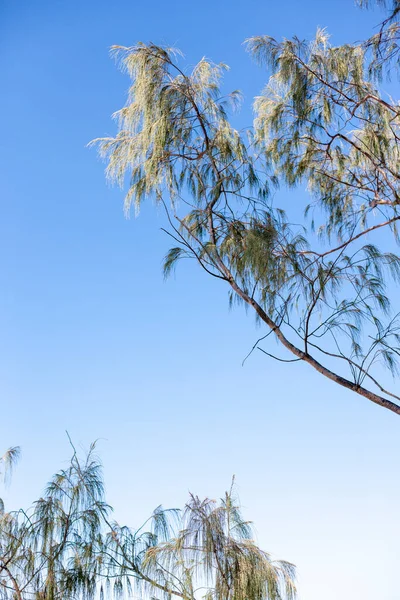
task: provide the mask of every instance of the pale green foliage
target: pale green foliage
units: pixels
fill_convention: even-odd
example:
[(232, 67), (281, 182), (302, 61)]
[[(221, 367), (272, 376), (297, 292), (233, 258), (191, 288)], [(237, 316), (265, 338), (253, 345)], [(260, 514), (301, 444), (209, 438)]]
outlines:
[(92, 447), (85, 461), (81, 464), (75, 453), (68, 468), (57, 473), (49, 483), (43, 495), (28, 512), (21, 510), (1, 514), (0, 522), (0, 575), (1, 579), (0, 594), (4, 599), (11, 600), (33, 599), (38, 600), (73, 599), (79, 594), (93, 596), (96, 589), (96, 573), (90, 573), (82, 568), (84, 558), (81, 553), (81, 548), (94, 542), (101, 533), (108, 508), (103, 499), (103, 482), (101, 476), (101, 467)]
[(19, 446), (15, 446), (9, 448), (0, 458), (0, 473), (5, 481), (10, 477), (14, 468), (20, 457), (21, 450)]
[(86, 458), (81, 462), (74, 451), (70, 465), (52, 478), (43, 495), (28, 512), (3, 513), (0, 518), (0, 597), (6, 600), (72, 600), (76, 598), (130, 597), (136, 592), (142, 598), (169, 600), (174, 597), (190, 600), (277, 600), (294, 598), (294, 566), (284, 561), (274, 561), (256, 545), (252, 535), (251, 524), (243, 520), (232, 488), (219, 503), (208, 499), (202, 501), (192, 495), (183, 511), (156, 509), (149, 519), (136, 531), (110, 520), (110, 508), (105, 502), (101, 466), (93, 445)]
[[(320, 30), (312, 44), (290, 39), (280, 43), (268, 37), (254, 38), (249, 41), (249, 49), (260, 62), (265, 62), (275, 71), (262, 95), (255, 100), (257, 142), (281, 179), (291, 187), (306, 182), (314, 199), (313, 210), (322, 209), (328, 217), (318, 231), (328, 243), (336, 244), (338, 250), (317, 253), (305, 253), (296, 261), (299, 268), (312, 283), (301, 292), (308, 306), (316, 304), (324, 315), (333, 311), (314, 331), (309, 329), (308, 311), (304, 334), (309, 343), (317, 345), (314, 334), (321, 335), (328, 331), (333, 335), (337, 348), (331, 352), (344, 356), (335, 329), (346, 333), (351, 341), (351, 352), (344, 355), (351, 360), (361, 358), (360, 371), (353, 363), (355, 382), (360, 381), (366, 374), (365, 365), (381, 356), (391, 370), (396, 368), (399, 345), (399, 330), (396, 317), (383, 324), (378, 315), (390, 313), (390, 301), (384, 289), (388, 274), (398, 283), (400, 272), (400, 260), (396, 253), (382, 251), (372, 243), (358, 244), (367, 228), (385, 226), (386, 236), (391, 232), (393, 242), (397, 243), (397, 222), (399, 218), (400, 148), (399, 144), (400, 106), (383, 98), (372, 81), (366, 78), (366, 49), (360, 46), (331, 47), (326, 32)], [(373, 344), (366, 346), (365, 338), (360, 342), (364, 325), (369, 335), (376, 328)]]
[[(153, 197), (164, 205), (170, 225), (169, 234), (178, 242), (165, 257), (165, 274), (169, 274), (179, 258), (194, 258), (210, 274), (231, 284), (231, 299), (247, 303), (297, 358), (309, 362), (320, 371), (318, 361), (335, 359), (350, 371), (350, 388), (358, 392), (365, 381), (390, 396), (371, 372), (374, 363), (383, 363), (395, 375), (400, 355), (400, 327), (396, 314), (392, 313), (388, 286), (399, 283), (400, 259), (394, 249), (398, 239), (400, 163), (399, 140), (400, 105), (381, 93), (376, 84), (376, 51), (371, 53), (371, 43), (331, 47), (326, 30), (319, 30), (314, 41), (307, 43), (294, 38), (280, 43), (266, 35), (248, 40), (248, 49), (256, 59), (273, 71), (264, 92), (255, 100), (255, 127), (242, 135), (230, 125), (226, 109), (230, 101), (239, 99), (238, 93), (223, 98), (219, 88), (223, 68), (204, 59), (188, 74), (180, 65), (182, 58), (178, 52), (152, 45), (113, 49), (133, 81), (126, 106), (116, 113), (119, 129), (117, 137), (97, 140), (101, 155), (107, 159), (107, 175), (123, 186), (128, 175), (127, 209), (133, 201), (137, 209), (146, 197)], [(294, 188), (307, 184), (311, 199), (303, 224), (293, 226), (270, 192), (280, 182)]]
[[(20, 457), (21, 452), (20, 447), (16, 446), (14, 447), (10, 447), (0, 458), (0, 475), (5, 483), (7, 484), (10, 480), (13, 470), (17, 463)], [(0, 498), (0, 516), (4, 511), (4, 503), (2, 498)]]
[[(140, 593), (150, 593), (153, 598), (175, 596), (188, 600), (203, 598), (207, 600), (278, 600), (282, 598), (293, 598), (295, 594), (293, 565), (284, 561), (272, 561), (270, 556), (259, 548), (254, 541), (250, 523), (243, 519), (232, 489), (220, 502), (191, 496), (183, 512), (172, 513), (172, 522), (167, 513), (158, 508), (152, 519), (154, 526), (150, 532), (133, 532), (126, 528), (114, 527), (107, 543), (111, 542), (109, 570), (110, 575), (119, 576), (122, 584), (124, 576), (138, 582)], [(119, 564), (122, 553), (131, 559)], [(111, 553), (112, 546), (115, 554)]]
[(357, 0), (357, 4), (364, 8), (369, 8), (375, 4), (386, 9), (387, 14), (377, 31), (365, 42), (364, 47), (372, 53), (372, 59), (368, 66), (369, 73), (373, 78), (381, 79), (384, 70), (389, 79), (391, 72), (391, 68), (393, 65), (397, 71), (400, 65), (400, 28), (399, 24), (400, 8), (400, 4), (399, 0)]
[[(226, 117), (227, 98), (222, 102), (219, 97), (219, 82), (226, 65), (215, 65), (203, 58), (187, 76), (173, 65), (173, 58), (179, 52), (150, 45), (140, 44), (133, 48), (114, 47), (113, 51), (133, 81), (126, 106), (115, 114), (120, 130), (116, 138), (98, 139), (101, 154), (109, 158), (107, 175), (122, 185), (127, 174), (130, 180), (126, 203), (127, 210), (134, 199), (137, 209), (143, 199), (149, 196), (160, 197), (166, 188), (173, 203), (180, 192), (185, 186), (190, 190), (192, 199), (201, 205), (206, 196), (208, 200), (219, 196), (221, 181), (207, 158), (210, 153), (216, 157), (225, 174), (226, 182), (240, 188), (243, 184), (243, 169), (247, 160), (246, 149), (239, 134), (230, 125)], [(239, 100), (239, 93), (232, 93), (228, 100), (235, 105)], [(251, 176), (251, 166), (247, 165), (247, 177)]]
[(335, 233), (340, 237), (351, 234), (358, 221), (367, 226), (369, 217), (374, 219), (374, 210), (379, 204), (381, 212), (388, 205), (388, 218), (397, 214), (400, 153), (398, 141), (400, 108), (382, 98), (374, 85), (364, 77), (365, 65), (365, 50), (359, 46), (330, 47), (326, 31), (319, 31), (315, 40), (311, 44), (289, 40), (279, 44), (270, 38), (253, 38), (249, 44), (250, 49), (259, 60), (270, 64), (275, 72), (263, 94), (255, 102), (257, 117), (255, 123), (258, 141), (282, 178), (290, 185), (297, 185), (304, 179), (316, 201), (329, 213), (325, 232), (329, 235)]

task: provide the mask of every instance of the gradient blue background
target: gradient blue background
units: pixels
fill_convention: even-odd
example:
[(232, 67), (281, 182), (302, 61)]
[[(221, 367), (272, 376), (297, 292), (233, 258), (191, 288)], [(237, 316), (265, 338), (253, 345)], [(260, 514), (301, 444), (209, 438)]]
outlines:
[(47, 479), (70, 455), (65, 429), (84, 448), (97, 437), (104, 464), (108, 495), (120, 521), (137, 526), (156, 505), (181, 506), (189, 491), (218, 498), (235, 472), (246, 515), (256, 522), (259, 542), (275, 556), (293, 561), (298, 567), (301, 600), (399, 600), (399, 418), (324, 380), (305, 365), (275, 363), (256, 352), (242, 368), (242, 360), (262, 330), (256, 328), (253, 317), (240, 309), (228, 310), (227, 288), (206, 276), (193, 263), (180, 266), (174, 278), (164, 283), (160, 265), (168, 244), (160, 210), (146, 205), (138, 219), (125, 220), (122, 209), (123, 193), (106, 185), (102, 165), (86, 144), (92, 138), (116, 132), (109, 115), (124, 104), (128, 81), (107, 56), (111, 44), (133, 45), (138, 40), (177, 45), (192, 64), (204, 56), (230, 64), (225, 90), (242, 88), (246, 102), (237, 121), (241, 127), (252, 122), (251, 101), (266, 81), (267, 74), (252, 63), (241, 42), (254, 34), (311, 37), (317, 26), (328, 26), (335, 44), (368, 36), (381, 13), (358, 11), (350, 0), (272, 0), (177, 2), (119, 0), (3, 0), (0, 4), (1, 120), (0, 151), (0, 307), (1, 449), (20, 443), (24, 454), (9, 490), (1, 490), (10, 508), (29, 504), (42, 489)]

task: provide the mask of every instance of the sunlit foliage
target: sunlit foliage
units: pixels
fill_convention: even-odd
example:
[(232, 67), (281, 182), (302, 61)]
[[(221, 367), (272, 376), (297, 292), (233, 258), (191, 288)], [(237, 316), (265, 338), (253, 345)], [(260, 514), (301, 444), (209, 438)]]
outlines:
[(101, 466), (93, 445), (85, 459), (80, 461), (75, 451), (68, 467), (53, 476), (40, 499), (28, 511), (4, 512), (0, 515), (0, 597), (6, 600), (61, 600), (132, 597), (167, 600), (173, 597), (188, 600), (278, 600), (295, 598), (294, 566), (284, 561), (275, 561), (255, 543), (251, 523), (243, 520), (233, 487), (219, 502), (209, 499), (201, 500), (192, 494), (183, 511), (157, 508), (146, 522), (137, 529), (121, 526), (111, 516), (111, 508), (106, 504)]
[[(400, 359), (400, 324), (393, 299), (400, 274), (400, 258), (397, 250), (400, 195), (399, 104), (380, 90), (379, 79), (386, 65), (393, 65), (396, 49), (373, 37), (363, 43), (332, 47), (326, 30), (319, 30), (311, 43), (294, 38), (279, 42), (265, 35), (247, 40), (247, 48), (256, 61), (269, 69), (268, 84), (254, 102), (255, 118), (253, 126), (241, 133), (232, 126), (232, 111), (240, 102), (240, 93), (222, 94), (220, 81), (226, 67), (203, 58), (191, 71), (186, 68), (181, 54), (177, 50), (141, 43), (131, 48), (113, 47), (113, 53), (132, 81), (126, 105), (115, 114), (119, 126), (116, 137), (94, 140), (107, 163), (107, 175), (122, 186), (128, 184), (125, 207), (135, 206), (136, 212), (147, 197), (164, 205), (175, 244), (165, 258), (165, 274), (170, 273), (179, 258), (194, 258), (206, 272), (230, 284), (232, 299), (248, 305), (291, 355), (276, 356), (266, 345), (255, 344), (260, 350), (284, 362), (304, 361), (335, 382), (400, 415), (400, 398), (382, 383), (382, 366), (396, 377)], [(381, 30), (397, 27), (397, 2)], [(308, 188), (309, 201), (304, 204), (304, 193), (297, 199), (295, 189)], [(299, 208), (305, 217), (299, 224)]]

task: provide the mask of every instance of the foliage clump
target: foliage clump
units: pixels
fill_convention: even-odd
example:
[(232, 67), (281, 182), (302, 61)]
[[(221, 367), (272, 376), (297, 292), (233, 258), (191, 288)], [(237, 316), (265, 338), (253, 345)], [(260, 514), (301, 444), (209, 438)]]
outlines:
[(118, 524), (111, 516), (112, 510), (105, 500), (101, 465), (93, 444), (86, 458), (80, 460), (75, 451), (68, 467), (53, 476), (42, 495), (29, 511), (2, 512), (0, 516), (0, 597), (4, 600), (64, 600), (131, 597), (133, 593), (143, 599), (162, 600), (180, 599), (187, 600), (288, 600), (295, 598), (294, 566), (286, 561), (275, 561), (255, 543), (251, 523), (244, 520), (232, 487), (219, 502), (191, 495), (183, 510), (164, 510), (160, 505), (142, 526), (135, 530)]
[[(177, 50), (141, 43), (133, 47), (113, 47), (113, 52), (132, 81), (126, 105), (116, 115), (119, 131), (115, 137), (94, 140), (106, 161), (108, 177), (128, 187), (125, 206), (138, 208), (146, 198), (153, 198), (165, 207), (174, 245), (165, 258), (165, 274), (169, 274), (179, 258), (194, 258), (207, 273), (228, 283), (231, 289), (230, 298), (251, 307), (269, 334), (273, 334), (290, 355), (277, 356), (258, 344), (259, 349), (281, 361), (304, 361), (333, 381), (400, 415), (400, 397), (386, 386), (382, 365), (394, 376), (398, 374), (400, 351), (400, 324), (394, 300), (400, 275), (398, 224), (400, 217), (400, 155), (399, 148), (400, 104), (382, 92), (380, 81), (386, 68), (397, 69), (399, 29), (397, 21), (399, 6), (397, 0), (379, 32), (363, 43), (332, 46), (326, 30), (318, 30), (314, 40), (286, 39), (280, 42), (266, 35), (247, 40), (247, 48), (256, 61), (270, 69), (268, 84), (254, 102), (255, 118), (253, 126), (243, 133), (232, 126), (229, 109), (241, 102), (238, 91), (224, 97), (219, 87), (226, 65), (217, 65), (204, 58), (190, 71), (181, 66), (182, 56)], [(284, 189), (293, 188), (289, 196), (289, 214), (278, 203), (277, 185)], [(309, 191), (309, 201), (295, 193), (305, 185)], [(299, 207), (305, 218), (298, 224)]]

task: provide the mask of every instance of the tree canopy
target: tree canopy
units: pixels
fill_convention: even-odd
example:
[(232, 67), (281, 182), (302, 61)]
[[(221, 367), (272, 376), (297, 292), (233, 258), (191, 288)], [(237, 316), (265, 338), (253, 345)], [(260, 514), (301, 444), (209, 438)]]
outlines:
[[(253, 37), (245, 42), (250, 55), (271, 73), (265, 88), (254, 100), (255, 122), (245, 131), (237, 131), (232, 124), (232, 111), (242, 103), (239, 91), (223, 96), (220, 82), (227, 67), (204, 58), (189, 71), (179, 50), (141, 43), (131, 47), (114, 46), (112, 52), (132, 81), (126, 105), (114, 115), (119, 126), (116, 137), (94, 140), (108, 163), (107, 175), (122, 186), (129, 182), (125, 205), (127, 211), (133, 204), (138, 211), (144, 199), (153, 198), (165, 207), (174, 244), (164, 260), (165, 274), (170, 273), (179, 258), (193, 258), (209, 274), (231, 286), (230, 299), (250, 306), (268, 331), (254, 346), (269, 356), (284, 362), (304, 361), (327, 378), (400, 415), (400, 397), (389, 388), (382, 366), (394, 376), (398, 375), (400, 351), (400, 324), (395, 301), (400, 272), (398, 241), (400, 162), (399, 144), (400, 106), (381, 89), (382, 74), (398, 69), (398, 1), (394, 3), (378, 33), (361, 43), (332, 46), (327, 30), (318, 30), (315, 39), (309, 42), (295, 38), (278, 41), (268, 36)], [(276, 357), (265, 339), (272, 334), (287, 352)], [(295, 192), (307, 184), (308, 200)], [(304, 222), (298, 223), (299, 204), (303, 206)]]
[(219, 502), (191, 495), (183, 510), (164, 510), (160, 505), (138, 530), (119, 525), (112, 517), (112, 508), (106, 503), (101, 465), (94, 446), (82, 460), (74, 451), (70, 464), (52, 477), (43, 494), (29, 510), (3, 511), (0, 517), (0, 597), (6, 600), (73, 600), (79, 598), (120, 598), (138, 594), (142, 599), (163, 600), (180, 599), (191, 600), (289, 600), (295, 597), (294, 566), (286, 561), (275, 561), (255, 543), (251, 522), (244, 521), (233, 486)]

